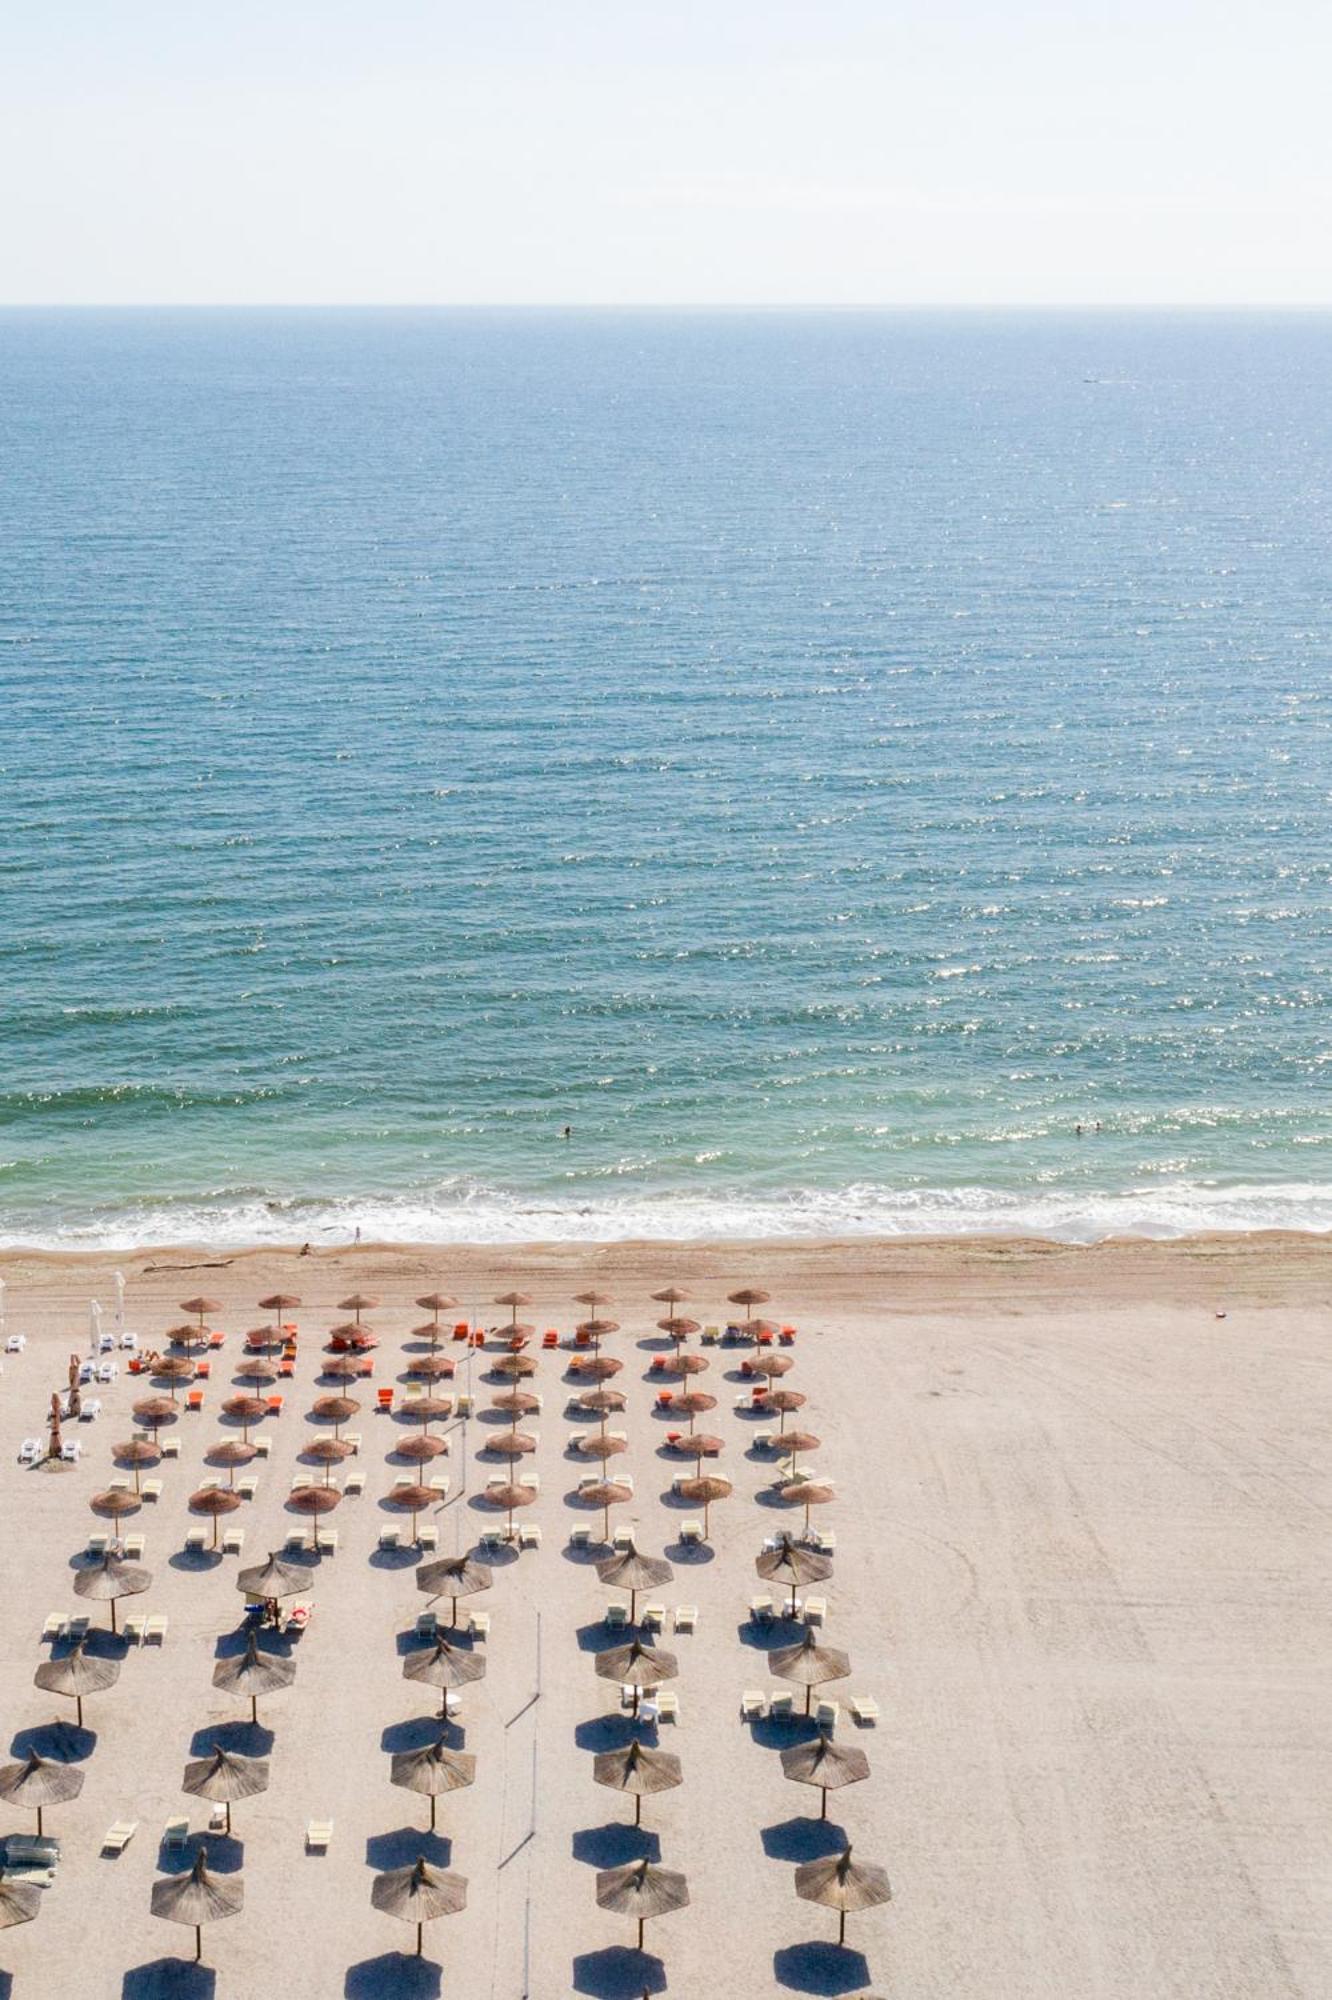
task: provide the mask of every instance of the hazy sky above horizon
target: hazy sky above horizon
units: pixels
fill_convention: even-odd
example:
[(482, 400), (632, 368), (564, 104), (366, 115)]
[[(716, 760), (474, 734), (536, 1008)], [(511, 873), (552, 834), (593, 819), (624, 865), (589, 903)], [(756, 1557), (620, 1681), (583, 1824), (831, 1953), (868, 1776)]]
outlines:
[(497, 0), (467, 9), (450, 0), (290, 0), (206, 10), (160, 0), (60, 0), (7, 23), (0, 86), (0, 166), (8, 191), (0, 290), (3, 302), (1331, 303), (1332, 127), (1323, 101), (1332, 64), (1332, 17), (1312, 0), (1125, 0), (1092, 8), (1019, 0), (1001, 9), (977, 0), (680, 1), (669, 11), (609, 5), (607, 0)]

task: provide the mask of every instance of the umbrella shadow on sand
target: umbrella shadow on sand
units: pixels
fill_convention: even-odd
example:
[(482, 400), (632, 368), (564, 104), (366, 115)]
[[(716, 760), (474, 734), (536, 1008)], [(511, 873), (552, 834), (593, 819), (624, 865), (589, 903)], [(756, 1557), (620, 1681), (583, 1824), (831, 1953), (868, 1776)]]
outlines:
[(270, 1756), (276, 1740), (275, 1732), (262, 1724), (239, 1721), (207, 1724), (198, 1729), (191, 1738), (189, 1752), (192, 1759), (207, 1756), (218, 1750), (249, 1757)]
[(34, 1753), (48, 1761), (69, 1763), (82, 1761), (92, 1756), (99, 1740), (96, 1732), (63, 1719), (58, 1719), (50, 1723), (27, 1727), (15, 1733), (10, 1746), (11, 1753), (18, 1761), (24, 1761)]
[(816, 1718), (794, 1712), (786, 1716), (757, 1717), (750, 1725), (751, 1739), (758, 1747), (780, 1750), (784, 1750), (819, 1733)]
[(653, 1954), (628, 1947), (611, 1947), (575, 1957), (572, 1969), (572, 1985), (574, 1993), (595, 1996), (597, 2000), (640, 2000), (645, 1993), (665, 1992), (667, 1984), (664, 1962)]
[(809, 1816), (799, 1815), (761, 1829), (761, 1838), (765, 1854), (772, 1860), (798, 1864), (844, 1851), (848, 1845), (848, 1836), (845, 1829), (831, 1821)]
[(632, 1718), (627, 1715), (608, 1714), (581, 1722), (575, 1729), (574, 1738), (577, 1748), (596, 1754), (616, 1749), (623, 1749), (637, 1737), (641, 1738), (641, 1730), (635, 1728)]
[(436, 1713), (408, 1718), (401, 1722), (387, 1726), (381, 1733), (381, 1750), (390, 1755), (423, 1748), (441, 1740), (448, 1749), (462, 1749), (465, 1743), (465, 1731), (456, 1721), (442, 1721)]
[[(376, 1548), (369, 1557), (369, 1566), (375, 1569), (393, 1571), (417, 1565), (420, 1560), (420, 1553), (413, 1545), (396, 1548)], [(396, 1960), (401, 1954), (387, 1954), (387, 1958)], [(379, 1960), (366, 1963), (378, 1964)]]
[(396, 1952), (388, 1952), (376, 1958), (362, 1961), (346, 1970), (343, 1992), (346, 2000), (435, 2000), (442, 1990), (442, 1969), (428, 1958)]
[(847, 1946), (823, 1941), (810, 1941), (778, 1950), (773, 1957), (774, 1978), (779, 1988), (813, 1995), (834, 1996), (856, 1992), (866, 1987), (870, 1976), (868, 1962), (864, 1954)]
[(432, 1867), (448, 1868), (452, 1860), (452, 1841), (449, 1836), (414, 1826), (405, 1826), (367, 1838), (365, 1849), (366, 1865), (378, 1873), (412, 1865), (422, 1855)]
[(191, 1573), (200, 1573), (216, 1569), (222, 1565), (223, 1557), (220, 1547), (216, 1550), (207, 1547), (199, 1551), (182, 1549), (175, 1552), (168, 1559), (168, 1566), (175, 1570)]
[(738, 1625), (737, 1635), (742, 1645), (765, 1653), (791, 1647), (800, 1643), (807, 1628), (799, 1621), (777, 1616), (767, 1620), (750, 1619)]
[(215, 1971), (206, 1965), (175, 1957), (165, 1957), (130, 1969), (125, 1973), (121, 1990), (121, 2000), (214, 2000), (217, 1982)]
[(689, 1544), (679, 1541), (666, 1546), (663, 1552), (673, 1564), (702, 1566), (713, 1562), (717, 1559), (714, 1549), (708, 1544)]
[(182, 1848), (167, 1848), (164, 1843), (159, 1848), (156, 1863), (157, 1871), (163, 1875), (188, 1874), (194, 1866), (200, 1849), (204, 1851), (209, 1872), (218, 1875), (240, 1872), (244, 1862), (244, 1844), (233, 1835), (195, 1831)]
[(660, 1837), (650, 1829), (621, 1821), (612, 1821), (599, 1826), (575, 1831), (572, 1840), (572, 1855), (575, 1860), (598, 1869), (612, 1868), (645, 1859), (655, 1864), (661, 1861)]

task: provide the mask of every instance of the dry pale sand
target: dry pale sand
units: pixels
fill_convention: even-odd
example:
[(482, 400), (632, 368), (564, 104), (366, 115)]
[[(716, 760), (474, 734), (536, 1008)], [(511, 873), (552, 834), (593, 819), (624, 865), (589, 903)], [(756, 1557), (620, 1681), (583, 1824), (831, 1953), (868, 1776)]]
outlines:
[[(724, 1349), (708, 1374), (736, 1496), (715, 1510), (711, 1556), (678, 1569), (665, 1598), (699, 1605), (698, 1633), (679, 1639), (681, 1722), (660, 1739), (684, 1759), (684, 1788), (647, 1803), (641, 1842), (626, 1802), (591, 1783), (592, 1754), (621, 1727), (588, 1655), (605, 1590), (565, 1546), (578, 1467), (566, 1457), (562, 1357), (541, 1357), (541, 1548), (496, 1573), (487, 1679), (465, 1695), (465, 1743), (480, 1759), (476, 1786), (441, 1803), (441, 1838), (426, 1837), (427, 1803), (388, 1784), (388, 1747), (406, 1742), (431, 1701), (401, 1677), (401, 1637), (421, 1604), (411, 1570), (375, 1555), (397, 1426), (367, 1409), (361, 1421), (368, 1492), (338, 1509), (341, 1552), (322, 1564), (295, 1687), (260, 1707), (272, 1737), (272, 1788), (236, 1809), (237, 1844), (218, 1843), (218, 1866), (245, 1868), (245, 1912), (206, 1933), (204, 1968), (187, 1965), (193, 1936), (149, 1915), (162, 1824), (185, 1807), (182, 1766), (238, 1709), (211, 1688), (216, 1642), (237, 1623), (234, 1558), (192, 1567), (178, 1559), (223, 1383), (216, 1369), (204, 1415), (181, 1418), (182, 1460), (140, 1518), (155, 1587), (136, 1607), (170, 1614), (166, 1645), (128, 1655), (118, 1688), (88, 1704), (83, 1796), (48, 1816), (65, 1854), (38, 1921), (0, 1935), (0, 1993), (102, 2000), (159, 1994), (532, 1996), (879, 1992), (924, 2000), (1315, 1998), (1332, 1990), (1332, 1833), (1328, 1245), (1273, 1237), (1075, 1249), (1028, 1243), (421, 1251), (370, 1246), (300, 1259), (271, 1253), (7, 1258), (8, 1326), (30, 1336), (1, 1378), (5, 1583), (0, 1698), (11, 1753), (48, 1734), (60, 1704), (32, 1686), (44, 1614), (77, 1607), (69, 1582), (134, 1391), (123, 1374), (71, 1474), (26, 1473), (14, 1463), (72, 1349), (86, 1349), (87, 1299), (113, 1300), (112, 1263), (129, 1276), (129, 1324), (156, 1337), (197, 1288), (224, 1299), (229, 1358), (275, 1283), (303, 1293), (301, 1363), (256, 1500), (242, 1511), (247, 1561), (282, 1539), (323, 1326), (353, 1283), (382, 1294), (379, 1382), (392, 1379), (416, 1294), (438, 1283), (476, 1303), (515, 1281), (535, 1294), (537, 1324), (571, 1325), (570, 1294), (595, 1277), (617, 1295), (640, 1543), (659, 1553), (677, 1529), (649, 1369), (653, 1285), (677, 1278), (713, 1320), (730, 1285), (757, 1280), (801, 1329), (794, 1375), (842, 1498), (822, 1516), (840, 1538), (827, 1630), (884, 1711), (876, 1731), (840, 1730), (870, 1753), (871, 1779), (832, 1799), (831, 1821), (893, 1876), (894, 1904), (851, 1920), (847, 1951), (835, 1949), (836, 1918), (794, 1898), (793, 1865), (818, 1848), (817, 1795), (784, 1781), (772, 1733), (739, 1722), (740, 1690), (774, 1685), (745, 1617), (760, 1537), (782, 1517), (756, 1498), (772, 1474), (749, 1450)], [(426, 1851), (467, 1875), (468, 1909), (429, 1930), (424, 1965), (402, 1956), (413, 1936), (369, 1904), (372, 1871)], [(649, 1926), (647, 1960), (630, 1951), (632, 1924), (596, 1908), (595, 1866), (657, 1850), (690, 1878), (692, 1907)], [(476, 1541), (483, 1424), (453, 1435), (454, 1498), (436, 1516), (446, 1552)], [(141, 1823), (122, 1859), (99, 1857), (102, 1833), (121, 1815)], [(310, 1816), (337, 1822), (326, 1858), (302, 1851)], [(30, 1830), (31, 1818), (0, 1803), (0, 1829)]]

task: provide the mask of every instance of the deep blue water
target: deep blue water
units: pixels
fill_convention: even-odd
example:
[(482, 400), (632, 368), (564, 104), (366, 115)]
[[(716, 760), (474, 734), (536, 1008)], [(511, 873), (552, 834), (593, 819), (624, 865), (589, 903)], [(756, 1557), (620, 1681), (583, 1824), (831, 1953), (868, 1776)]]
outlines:
[(1272, 1222), (1332, 1227), (1330, 968), (1332, 321), (1325, 317), (22, 312), (0, 315), (0, 1047), (0, 1239), (95, 1241), (147, 1236), (521, 1235), (1044, 1226), (1064, 1234)]

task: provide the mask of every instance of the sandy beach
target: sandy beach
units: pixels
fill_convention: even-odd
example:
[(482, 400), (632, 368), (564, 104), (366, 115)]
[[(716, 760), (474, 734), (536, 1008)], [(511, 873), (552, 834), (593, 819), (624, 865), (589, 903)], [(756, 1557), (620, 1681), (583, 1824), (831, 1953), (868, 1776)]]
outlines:
[[(1031, 1241), (437, 1249), (371, 1245), (308, 1255), (175, 1249), (116, 1256), (7, 1255), (6, 1331), (27, 1336), (0, 1375), (6, 1600), (0, 1671), (7, 1756), (46, 1746), (87, 1773), (80, 1797), (47, 1813), (63, 1855), (37, 1921), (0, 1934), (0, 1996), (250, 1996), (276, 1984), (293, 2000), (445, 1993), (476, 2000), (637, 1995), (891, 1994), (917, 2000), (1313, 2000), (1327, 1992), (1332, 1935), (1329, 1573), (1332, 1244), (1275, 1234), (1077, 1248)], [(477, 1756), (476, 1784), (442, 1800), (433, 1837), (427, 1801), (389, 1784), (389, 1753), (419, 1741), (436, 1696), (401, 1677), (406, 1636), (423, 1605), (411, 1559), (378, 1550), (405, 1425), (374, 1410), (374, 1389), (399, 1384), (418, 1294), (442, 1286), (486, 1326), (503, 1320), (493, 1295), (515, 1285), (534, 1300), (523, 1316), (568, 1337), (589, 1284), (613, 1294), (628, 1451), (636, 1498), (612, 1518), (676, 1568), (662, 1600), (697, 1607), (696, 1630), (663, 1638), (679, 1659), (679, 1718), (654, 1739), (682, 1759), (684, 1785), (633, 1807), (592, 1782), (593, 1753), (626, 1739), (616, 1689), (592, 1671), (610, 1593), (567, 1537), (593, 1516), (567, 1497), (590, 1468), (569, 1453), (567, 1351), (537, 1352), (539, 1502), (523, 1512), (543, 1543), (496, 1566), (484, 1679), (464, 1690), (456, 1742)], [(667, 1421), (656, 1412), (654, 1288), (683, 1285), (699, 1321), (725, 1322), (727, 1291), (753, 1282), (797, 1333), (790, 1378), (839, 1498), (819, 1514), (838, 1539), (824, 1635), (851, 1655), (836, 1737), (868, 1753), (870, 1778), (829, 1799), (829, 1823), (893, 1878), (892, 1903), (851, 1917), (841, 1950), (835, 1914), (795, 1898), (794, 1866), (841, 1841), (818, 1824), (819, 1794), (782, 1778), (791, 1725), (740, 1720), (742, 1691), (777, 1688), (764, 1652), (783, 1638), (748, 1621), (762, 1537), (800, 1517), (769, 1502), (777, 1462), (753, 1448), (756, 1419), (735, 1410), (743, 1349), (704, 1348), (731, 1498), (714, 1507), (710, 1548), (682, 1553)], [(253, 1498), (221, 1524), (245, 1529), (244, 1563), (308, 1526), (287, 1509), (329, 1327), (354, 1288), (378, 1295), (376, 1372), (356, 1422), (365, 1487), (328, 1517), (341, 1546), (319, 1563), (294, 1686), (261, 1702), (259, 1737), (211, 1682), (219, 1641), (238, 1627), (237, 1558), (184, 1558), (189, 1508), (257, 1299), (277, 1288), (301, 1294), (299, 1357)], [(169, 1617), (163, 1644), (129, 1646), (118, 1685), (89, 1701), (81, 1736), (65, 1703), (33, 1687), (44, 1617), (78, 1610), (72, 1568), (98, 1522), (89, 1511), (142, 1388), (122, 1370), (64, 1474), (19, 1466), (72, 1353), (87, 1354), (90, 1298), (113, 1313), (115, 1269), (127, 1278), (126, 1325), (156, 1347), (192, 1292), (212, 1294), (225, 1333), (199, 1413), (180, 1416), (161, 1495), (123, 1525), (144, 1535), (153, 1588), (131, 1608)], [(209, 1843), (218, 1870), (245, 1874), (244, 1912), (205, 1931), (203, 1967), (190, 1965), (194, 1935), (149, 1914), (165, 1821), (186, 1811), (197, 1835), (209, 1808), (181, 1792), (183, 1768), (231, 1726), (239, 1747), (272, 1751), (270, 1789), (236, 1807), (234, 1840)], [(409, 1959), (415, 1933), (370, 1907), (371, 1878), (422, 1853), (468, 1878), (467, 1909), (428, 1928), (424, 1963)], [(497, 1517), (478, 1495), (499, 1464), (479, 1455), (496, 1429), (479, 1416), (448, 1430), (451, 1496), (428, 1516), (443, 1555), (470, 1549)], [(690, 1907), (651, 1924), (640, 1956), (631, 1921), (596, 1907), (595, 1870), (645, 1854), (688, 1874)], [(482, 1373), (495, 1348), (470, 1363), (478, 1413), (500, 1387)], [(139, 1825), (119, 1859), (99, 1852), (118, 1819)], [(33, 1815), (0, 1802), (0, 1832), (32, 1833)], [(310, 1819), (335, 1823), (327, 1854), (305, 1852)], [(876, 1727), (850, 1721), (850, 1695), (878, 1700)]]

